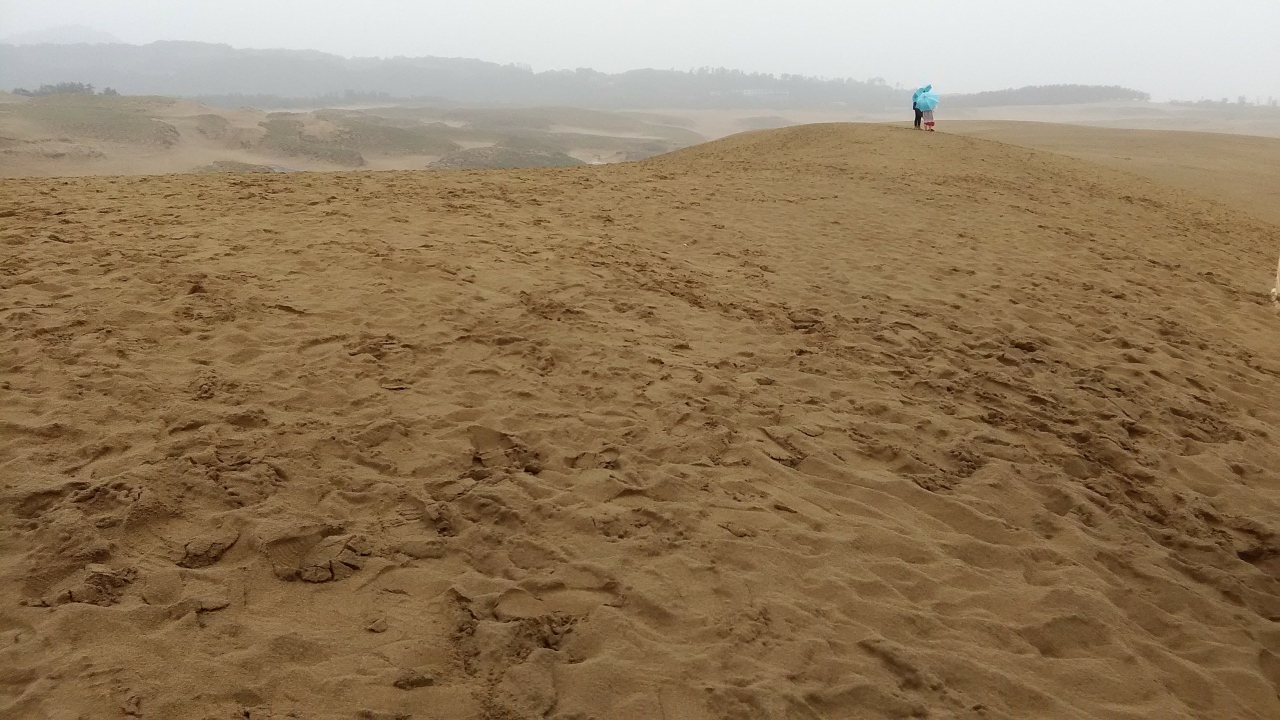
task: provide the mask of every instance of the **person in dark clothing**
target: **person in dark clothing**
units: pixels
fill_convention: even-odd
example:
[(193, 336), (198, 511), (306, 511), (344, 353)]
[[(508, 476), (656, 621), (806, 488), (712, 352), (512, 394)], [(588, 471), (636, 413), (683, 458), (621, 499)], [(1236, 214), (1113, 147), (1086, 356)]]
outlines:
[(915, 114), (915, 118), (914, 125), (915, 129), (920, 130), (922, 122), (923, 116), (923, 111), (913, 101), (913, 107)]

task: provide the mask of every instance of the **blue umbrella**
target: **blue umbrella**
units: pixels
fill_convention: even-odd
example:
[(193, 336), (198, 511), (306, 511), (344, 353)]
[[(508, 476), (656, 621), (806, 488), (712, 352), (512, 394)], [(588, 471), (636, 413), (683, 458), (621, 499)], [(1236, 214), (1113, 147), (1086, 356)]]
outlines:
[(920, 89), (917, 96), (914, 97), (914, 104), (922, 111), (931, 111), (935, 109), (939, 103), (940, 99), (939, 95), (932, 91), (932, 85)]

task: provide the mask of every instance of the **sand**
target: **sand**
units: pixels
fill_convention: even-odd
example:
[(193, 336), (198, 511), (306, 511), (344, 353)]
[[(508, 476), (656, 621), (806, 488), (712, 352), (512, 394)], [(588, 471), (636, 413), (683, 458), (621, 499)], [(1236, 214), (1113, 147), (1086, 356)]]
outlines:
[(8, 718), (1272, 718), (1280, 716), (1280, 356), (1280, 313), (1268, 299), (1280, 236), (1276, 226), (1214, 200), (1078, 159), (972, 138), (878, 126), (828, 125), (747, 134), (635, 164), (540, 170), (0, 180), (0, 434), (0, 716)]
[[(0, 177), (55, 177), (203, 172), (215, 167), (264, 166), (283, 171), (473, 169), (571, 164), (562, 154), (589, 165), (632, 161), (745, 131), (834, 122), (910, 123), (911, 111), (866, 112), (835, 106), (819, 108), (659, 109), (610, 112), (561, 107), (464, 108), (397, 106), (379, 108), (290, 110), (286, 114), (299, 125), (306, 138), (292, 137), (277, 124), (278, 116), (268, 110), (215, 108), (187, 99), (156, 97), (57, 96), (33, 99), (0, 92)], [(1205, 181), (1242, 187), (1251, 179), (1261, 179), (1268, 190), (1263, 202), (1277, 208), (1275, 160), (1280, 141), (1280, 109), (1255, 106), (1117, 102), (1081, 105), (949, 108), (945, 99), (937, 114), (942, 129), (1062, 153), (1138, 172), (1157, 171), (1160, 180), (1199, 191)], [(496, 147), (504, 158), (473, 150)], [(154, 123), (141, 126), (134, 114), (143, 115)], [(1114, 133), (1112, 129), (1138, 129), (1152, 132)], [(343, 130), (344, 118), (356, 124)]]
[(947, 122), (946, 131), (1049, 151), (1109, 166), (1213, 198), (1274, 224), (1280, 224), (1280, 138), (1262, 137), (1217, 133), (1100, 128), (1061, 124), (1020, 122), (960, 122)]
[[(1171, 136), (1186, 132), (1215, 133), (1259, 137), (1280, 138), (1280, 109), (1268, 107), (1225, 105), (1198, 106), (1167, 103), (1123, 102), (1044, 106), (998, 106), (974, 108), (958, 108), (950, 105), (945, 95), (936, 113), (940, 129), (954, 128), (956, 123), (969, 123), (993, 126), (1010, 123), (1047, 125), (1051, 127), (1066, 125), (1097, 128), (1176, 131)], [(749, 130), (783, 127), (791, 125), (838, 122), (911, 123), (911, 109), (871, 112), (837, 107), (815, 108), (708, 109), (707, 110), (661, 109), (626, 114), (660, 123), (687, 127), (708, 138), (715, 139)], [(1176, 155), (1179, 151), (1176, 143), (1167, 150)]]
[(1217, 133), (1280, 138), (1280, 108), (1231, 104), (1198, 104), (1119, 102), (1072, 105), (1040, 106), (1014, 106), (975, 108), (944, 108), (939, 112), (949, 120), (1038, 122), (1065, 124), (1103, 128)]

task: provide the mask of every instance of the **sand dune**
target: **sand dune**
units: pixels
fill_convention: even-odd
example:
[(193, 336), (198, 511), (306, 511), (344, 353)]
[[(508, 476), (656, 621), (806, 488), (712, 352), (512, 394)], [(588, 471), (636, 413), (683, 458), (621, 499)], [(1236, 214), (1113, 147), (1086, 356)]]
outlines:
[[(1280, 138), (1280, 109), (1252, 106), (1121, 102), (1042, 106), (954, 107), (945, 96), (937, 112), (941, 130), (950, 131), (959, 123), (996, 127), (1008, 123), (1024, 124), (1026, 131), (1038, 124), (1054, 127), (1061, 125), (1113, 129), (1170, 131), (1173, 138), (1182, 132), (1215, 133), (1259, 137)], [(708, 138), (716, 139), (747, 130), (783, 127), (791, 125), (839, 122), (910, 123), (912, 115), (909, 108), (877, 112), (830, 107), (826, 108), (732, 109), (683, 110), (654, 109), (646, 113), (628, 113), (636, 117), (689, 128)], [(1176, 143), (1168, 150), (1177, 154)]]
[(1277, 227), (1193, 194), (1075, 159), (971, 138), (886, 127), (827, 125), (748, 134), (634, 164), (539, 170), (3, 180), (0, 425), (0, 716), (16, 718), (1272, 718), (1280, 716), (1280, 429), (1280, 316), (1267, 297), (1277, 250)]
[(946, 131), (1059, 153), (1120, 169), (1219, 200), (1272, 223), (1280, 224), (1280, 139), (1216, 133), (1098, 128), (1048, 123), (1005, 122), (952, 122), (947, 124)]
[(1232, 134), (1280, 138), (1280, 111), (1273, 107), (1210, 103), (1205, 104), (1153, 103), (1099, 103), (1071, 105), (987, 107), (983, 108), (946, 108), (940, 114), (949, 121), (998, 121), (1067, 124), (1102, 128)]

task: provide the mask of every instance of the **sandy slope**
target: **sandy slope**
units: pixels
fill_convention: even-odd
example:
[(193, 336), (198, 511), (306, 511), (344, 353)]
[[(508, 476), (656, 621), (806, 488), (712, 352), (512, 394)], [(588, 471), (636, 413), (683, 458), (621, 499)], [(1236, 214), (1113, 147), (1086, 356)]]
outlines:
[(948, 122), (947, 131), (1050, 151), (1110, 166), (1217, 199), (1270, 222), (1280, 224), (1280, 139), (1226, 134), (1171, 131), (1107, 129), (1060, 124), (1015, 122), (962, 122)]
[(745, 135), (637, 164), (540, 171), (0, 180), (3, 261), (0, 411), (0, 716), (18, 718), (526, 718), (1272, 718), (1280, 716), (1280, 449), (1280, 316), (1266, 298), (1279, 239), (1276, 228), (1194, 196), (1081, 161), (982, 140), (875, 126), (818, 126)]
[(942, 108), (939, 120), (999, 121), (1057, 123), (1104, 128), (1237, 134), (1241, 135), (1280, 138), (1280, 110), (1269, 107), (1226, 105), (1186, 105), (1159, 103), (1103, 103), (1097, 104), (1042, 106), (1017, 106), (974, 108)]

